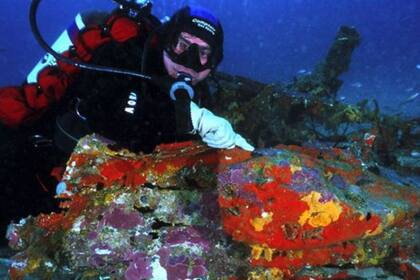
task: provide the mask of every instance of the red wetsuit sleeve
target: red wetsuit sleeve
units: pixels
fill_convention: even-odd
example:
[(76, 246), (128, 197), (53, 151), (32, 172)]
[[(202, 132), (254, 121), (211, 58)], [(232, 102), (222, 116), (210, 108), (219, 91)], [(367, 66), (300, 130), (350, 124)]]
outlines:
[[(74, 82), (80, 70), (73, 66), (59, 61), (55, 66), (47, 66), (38, 73), (37, 83), (33, 84), (26, 83), (19, 87), (10, 87), (0, 88), (0, 123), (10, 127), (16, 127), (29, 122), (38, 118), (46, 111), (59, 101), (65, 94), (70, 84)], [(64, 55), (80, 61), (86, 62), (90, 61), (96, 49), (112, 41), (122, 43), (147, 31), (143, 25), (119, 14), (114, 14), (107, 18), (104, 24), (88, 26), (78, 34), (71, 50), (67, 51)]]

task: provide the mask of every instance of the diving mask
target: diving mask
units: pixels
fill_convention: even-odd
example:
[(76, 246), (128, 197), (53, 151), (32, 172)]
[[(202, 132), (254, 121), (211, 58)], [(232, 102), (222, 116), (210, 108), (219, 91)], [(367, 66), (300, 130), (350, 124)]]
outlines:
[(171, 60), (176, 63), (182, 65), (195, 71), (200, 72), (212, 68), (211, 59), (212, 52), (210, 46), (200, 46), (196, 43), (192, 43), (185, 38), (180, 34), (176, 42), (170, 46), (167, 47), (166, 50)]

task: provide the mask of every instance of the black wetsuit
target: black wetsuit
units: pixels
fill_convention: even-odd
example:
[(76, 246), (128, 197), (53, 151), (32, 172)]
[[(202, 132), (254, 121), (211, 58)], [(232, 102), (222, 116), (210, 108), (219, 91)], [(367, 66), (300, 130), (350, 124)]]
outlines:
[[(1, 155), (0, 164), (0, 242), (6, 242), (3, 238), (10, 220), (17, 220), (30, 214), (35, 215), (41, 212), (48, 212), (56, 209), (56, 204), (53, 199), (56, 183), (49, 174), (52, 167), (59, 165), (63, 166), (75, 142), (71, 140), (64, 144), (56, 143), (60, 147), (65, 148), (66, 152), (56, 148), (56, 145), (34, 148), (31, 135), (39, 133), (53, 139), (52, 132), (57, 120), (62, 120), (66, 130), (70, 127), (76, 138), (90, 132), (99, 133), (135, 151), (151, 152), (157, 144), (191, 139), (197, 137), (188, 133), (192, 128), (189, 112), (189, 101), (177, 106), (163, 88), (147, 83), (137, 78), (127, 76), (83, 70), (68, 88), (61, 105), (45, 114), (35, 125), (28, 128), (25, 124), (17, 130), (0, 125), (1, 136), (0, 151)], [(163, 46), (159, 43), (150, 46), (152, 34), (138, 36), (122, 43), (113, 41), (106, 43), (92, 52), (92, 63), (137, 71), (155, 75), (166, 75), (163, 63)], [(206, 83), (201, 83), (194, 87), (195, 93), (194, 101), (199, 105), (209, 107), (211, 104)], [(87, 118), (84, 122), (75, 112), (74, 100), (76, 96), (81, 99), (78, 108), (78, 113)], [(134, 107), (129, 102), (134, 93), (137, 97)]]

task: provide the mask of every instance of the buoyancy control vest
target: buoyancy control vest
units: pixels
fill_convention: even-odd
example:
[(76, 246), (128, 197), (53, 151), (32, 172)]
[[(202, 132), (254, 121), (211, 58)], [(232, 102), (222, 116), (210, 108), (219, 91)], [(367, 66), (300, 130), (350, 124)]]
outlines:
[[(140, 86), (143, 81), (132, 76), (85, 70), (81, 70), (76, 80), (68, 89), (70, 95), (77, 98), (74, 103), (74, 107), (60, 115), (56, 121), (55, 143), (63, 150), (70, 153), (79, 138), (89, 133), (95, 132), (123, 144), (135, 151), (141, 142), (134, 140), (142, 138), (142, 132), (147, 130), (142, 125), (146, 109), (145, 93), (140, 91)], [(123, 11), (117, 10), (101, 25), (102, 29), (101, 39), (111, 38), (88, 53), (90, 63), (141, 72), (142, 51), (149, 35), (156, 26), (150, 24), (150, 20), (146, 22), (140, 19), (133, 22), (132, 18), (126, 17)], [(125, 36), (124, 32), (130, 31), (135, 36)], [(75, 50), (81, 48), (76, 40)], [(81, 30), (82, 34), (89, 31)], [(87, 27), (88, 30), (96, 27)], [(154, 18), (152, 22), (157, 23)]]

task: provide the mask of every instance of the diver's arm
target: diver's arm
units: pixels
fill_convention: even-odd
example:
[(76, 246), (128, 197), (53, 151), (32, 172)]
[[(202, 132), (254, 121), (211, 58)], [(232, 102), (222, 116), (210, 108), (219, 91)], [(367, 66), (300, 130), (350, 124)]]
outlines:
[[(60, 101), (66, 93), (67, 89), (78, 76), (80, 70), (74, 66), (59, 61), (54, 65), (47, 65), (37, 72), (36, 78), (36, 82), (26, 82), (20, 86), (12, 87), (0, 88), (0, 123), (10, 127), (18, 127), (39, 118), (43, 113)], [(108, 17), (104, 24), (88, 26), (76, 34), (73, 47), (69, 50), (63, 53), (63, 55), (85, 62), (90, 62), (94, 51), (101, 46), (111, 41), (123, 43), (132, 38), (139, 36), (143, 31), (144, 27), (133, 20), (119, 13), (115, 13)]]
[(236, 146), (248, 151), (253, 151), (254, 147), (247, 142), (242, 136), (236, 133), (233, 129), (231, 124), (225, 119), (221, 117), (215, 115), (207, 109), (203, 108), (199, 108), (194, 102), (190, 102), (191, 115), (192, 125), (194, 129), (192, 132), (200, 135), (203, 141), (209, 146), (215, 148), (232, 148), (236, 147)]

